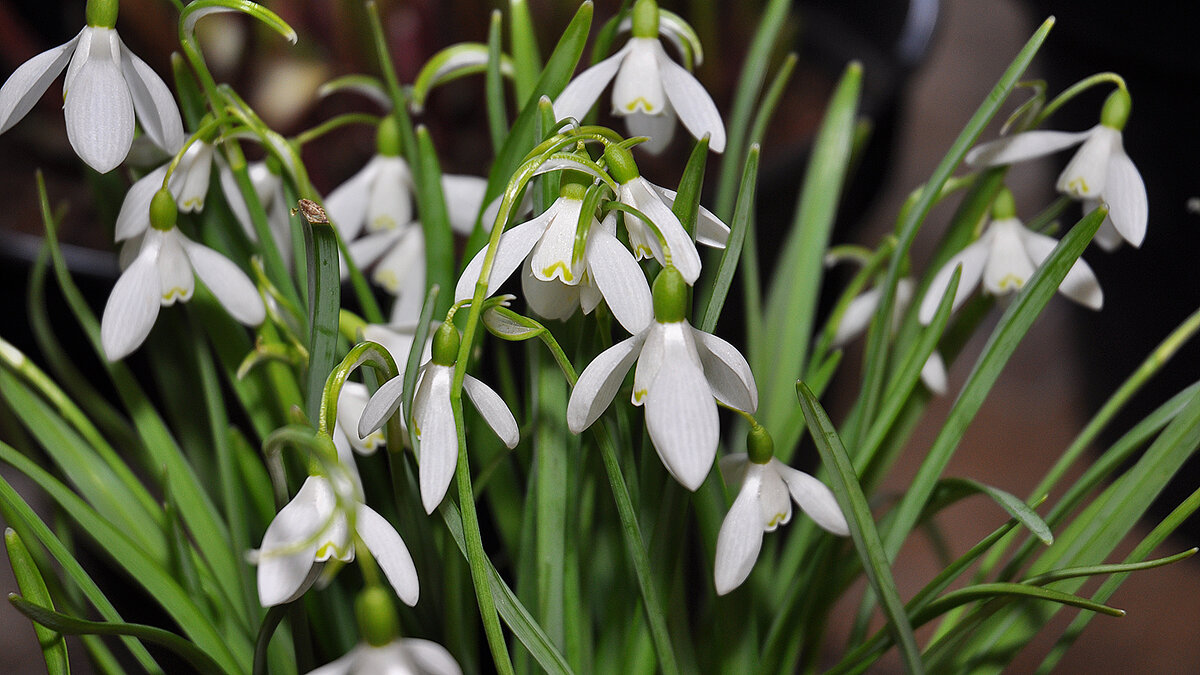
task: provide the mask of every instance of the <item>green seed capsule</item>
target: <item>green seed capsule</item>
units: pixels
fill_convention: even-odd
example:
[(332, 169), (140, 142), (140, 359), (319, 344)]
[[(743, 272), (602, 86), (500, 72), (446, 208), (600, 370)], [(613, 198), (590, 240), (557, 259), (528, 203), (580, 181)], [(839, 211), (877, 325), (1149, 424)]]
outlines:
[(747, 440), (747, 450), (750, 461), (759, 464), (766, 464), (772, 459), (774, 450), (773, 439), (764, 427), (756, 423), (752, 427), (748, 433)]
[(355, 602), (355, 613), (360, 633), (365, 642), (373, 647), (380, 647), (388, 644), (397, 638), (400, 634), (398, 621), (392, 599), (382, 587), (370, 586), (360, 593)]
[(992, 218), (996, 220), (1016, 218), (1016, 209), (1014, 197), (1008, 188), (1002, 187), (998, 193), (992, 205)]
[(1118, 88), (1109, 95), (1104, 104), (1101, 114), (1101, 124), (1108, 127), (1121, 131), (1126, 124), (1131, 110), (1131, 98), (1127, 90), (1123, 88)]
[(119, 5), (118, 0), (88, 0), (85, 12), (86, 22), (89, 27), (109, 28), (114, 28), (117, 20)]
[(620, 184), (625, 184), (640, 176), (640, 173), (629, 150), (614, 144), (609, 144), (604, 151), (604, 158), (607, 164), (610, 175)]
[(381, 120), (378, 126), (376, 139), (378, 155), (388, 157), (395, 157), (401, 155), (401, 137), (399, 124), (393, 115), (388, 115)]
[(667, 266), (660, 272), (653, 285), (653, 303), (655, 318), (660, 323), (675, 323), (685, 320), (687, 314), (688, 294), (688, 285), (682, 276), (674, 266)]
[(657, 38), (659, 27), (659, 9), (655, 0), (638, 0), (634, 5), (631, 12), (632, 16), (632, 38)]
[(452, 322), (448, 321), (442, 324), (434, 334), (432, 346), (432, 362), (437, 365), (450, 366), (455, 364), (460, 346), (460, 338), (457, 330)]
[(152, 199), (149, 212), (150, 225), (155, 229), (162, 231), (169, 231), (175, 227), (177, 219), (177, 205), (174, 197), (168, 189), (163, 188), (156, 192)]

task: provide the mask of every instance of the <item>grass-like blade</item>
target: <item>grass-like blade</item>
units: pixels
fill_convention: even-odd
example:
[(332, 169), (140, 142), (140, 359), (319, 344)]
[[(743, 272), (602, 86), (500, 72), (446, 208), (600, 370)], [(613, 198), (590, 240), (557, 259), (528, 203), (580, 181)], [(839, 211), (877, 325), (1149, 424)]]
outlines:
[[(9, 528), (5, 530), (5, 544), (10, 564), (20, 592), (35, 604), (53, 608), (53, 602), (41, 573), (20, 536), (13, 529)], [(35, 621), (34, 630), (40, 644), (47, 669), (49, 675), (64, 675), (70, 672), (66, 644), (62, 633)]]
[(730, 227), (729, 238), (721, 257), (711, 294), (704, 306), (698, 326), (701, 331), (712, 333), (725, 302), (736, 271), (752, 216), (755, 201), (760, 150), (758, 145), (753, 145), (748, 154), (738, 193), (738, 197)]

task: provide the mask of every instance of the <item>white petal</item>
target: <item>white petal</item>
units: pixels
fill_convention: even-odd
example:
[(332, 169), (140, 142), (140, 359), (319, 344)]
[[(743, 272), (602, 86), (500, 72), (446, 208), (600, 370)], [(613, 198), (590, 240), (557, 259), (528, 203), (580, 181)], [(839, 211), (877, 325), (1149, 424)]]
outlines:
[(770, 463), (787, 485), (791, 496), (798, 506), (822, 528), (832, 533), (842, 536), (850, 534), (846, 520), (831, 490), (817, 479), (803, 472), (792, 468), (773, 458)]
[(156, 72), (119, 41), (122, 59), (121, 68), (138, 120), (146, 134), (154, 143), (167, 152), (176, 152), (184, 143), (184, 133), (179, 110), (169, 88)]
[(242, 227), (247, 237), (252, 241), (256, 241), (256, 236), (246, 200), (242, 194), (232, 171), (222, 157), (217, 158), (219, 183), (227, 203), (235, 218)]
[(525, 264), (522, 274), (522, 291), (529, 307), (538, 315), (546, 319), (566, 320), (570, 318), (580, 304), (580, 290), (583, 285), (567, 285), (557, 281), (541, 281), (534, 277), (530, 266)]
[(1076, 199), (1096, 198), (1104, 194), (1109, 160), (1115, 148), (1120, 146), (1120, 132), (1102, 125), (1094, 128), (1087, 139), (1073, 157), (1059, 177), (1056, 186), (1057, 190)]
[(407, 232), (394, 230), (369, 234), (358, 239), (348, 245), (349, 257), (361, 268), (369, 267), (390, 251)]
[(432, 641), (414, 638), (402, 638), (399, 642), (420, 673), (424, 675), (461, 675), (462, 671), (455, 659), (444, 647)]
[(675, 113), (668, 101), (665, 101), (659, 113), (649, 114), (641, 112), (635, 112), (624, 116), (629, 137), (644, 136), (649, 139), (637, 147), (652, 155), (658, 155), (667, 147), (674, 136), (675, 129), (678, 124)]
[(749, 365), (745, 358), (733, 345), (718, 337), (696, 329), (692, 329), (693, 336), (697, 339), (697, 352), (700, 358), (705, 376), (710, 384), (713, 395), (725, 405), (753, 414), (757, 410), (758, 397), (757, 386)]
[(645, 403), (647, 428), (652, 441), (667, 470), (687, 489), (694, 491), (701, 485), (712, 467), (719, 439), (719, 425), (717, 405), (703, 371), (688, 351), (691, 347), (683, 341), (671, 335), (666, 342), (663, 362), (649, 388)]
[(662, 50), (657, 38), (631, 38), (627, 44), (628, 53), (622, 61), (614, 82), (612, 94), (612, 113), (616, 115), (626, 115), (637, 112), (656, 114), (662, 113), (667, 100), (663, 88), (656, 56), (656, 50)]
[(567, 414), (569, 428), (574, 433), (580, 433), (594, 423), (613, 400), (629, 369), (637, 358), (647, 333), (642, 332), (614, 345), (597, 356), (581, 373), (569, 398)]
[(235, 263), (214, 250), (189, 240), (184, 240), (184, 247), (195, 273), (233, 318), (246, 325), (257, 326), (265, 320), (265, 307), (254, 283)]
[(332, 512), (329, 507), (332, 496), (328, 481), (310, 475), (291, 501), (278, 512), (265, 532), (259, 554), (257, 576), (260, 604), (268, 607), (288, 602), (304, 592), (312, 580), (311, 573), (318, 545), (316, 536), (320, 528), (329, 518)]
[(399, 157), (385, 157), (381, 156), (372, 161), (376, 164), (376, 172), (372, 179), (367, 197), (366, 228), (369, 232), (375, 232), (400, 228), (409, 224), (413, 218), (411, 190), (411, 176), (405, 161)]
[[(482, 208), (487, 186), (487, 180), (478, 176), (442, 174), (442, 187), (450, 226), (453, 231), (464, 236), (471, 233)], [(482, 224), (484, 231), (490, 231), (493, 223), (485, 220)], [(494, 221), (495, 212), (490, 220)]]
[(610, 308), (615, 317), (630, 334), (637, 334), (644, 330), (653, 319), (652, 296), (644, 273), (628, 250), (611, 234), (604, 228), (595, 224), (590, 232), (586, 255), (589, 274)]
[(751, 573), (761, 548), (763, 531), (758, 500), (758, 487), (761, 481), (761, 472), (748, 472), (738, 495), (726, 516), (719, 531), (714, 564), (714, 582), (718, 595), (724, 595), (740, 586)]
[(195, 275), (190, 261), (183, 247), (183, 239), (178, 230), (174, 229), (163, 234), (156, 264), (158, 268), (160, 280), (160, 301), (163, 306), (169, 306), (178, 301), (183, 302), (190, 300), (194, 291)]
[(400, 599), (410, 606), (415, 606), (419, 597), (419, 584), (416, 569), (413, 560), (402, 539), (393, 526), (379, 514), (364, 504), (358, 504), (356, 511), (356, 532), (377, 562)]
[(996, 295), (1001, 295), (1020, 290), (1035, 271), (1035, 264), (1030, 258), (1022, 241), (1022, 236), (1027, 230), (1017, 219), (1005, 219), (993, 222), (990, 228), (993, 233), (989, 248), (989, 253), (983, 276), (983, 286), (986, 292)]
[(420, 443), (418, 451), (419, 471), (419, 481), (423, 505), (427, 513), (432, 513), (440, 504), (453, 477), (457, 461), (458, 439), (450, 399), (450, 390), (453, 367), (436, 365), (429, 366), (414, 397), (412, 423)]
[(275, 244), (285, 264), (290, 268), (294, 253), (292, 243), (292, 228), (289, 208), (285, 201), (281, 183), (270, 199), (263, 202), (269, 203), (268, 212), (268, 224)]
[(381, 385), (371, 397), (360, 415), (356, 428), (357, 433), (360, 438), (368, 436), (382, 427), (388, 418), (399, 408), (402, 401), (403, 385), (403, 377), (397, 377), (389, 380)]
[(697, 140), (702, 138), (707, 134), (711, 134), (709, 147), (713, 152), (720, 153), (724, 150), (726, 139), (724, 126), (716, 106), (709, 94), (690, 72), (670, 59), (657, 41), (655, 41), (657, 59), (664, 91), (681, 122)]
[[(643, 406), (650, 387), (653, 382), (665, 358), (667, 331), (666, 325), (654, 321), (645, 330), (646, 338), (639, 355), (634, 375), (631, 403), (635, 406)], [(677, 335), (682, 329), (682, 324), (675, 324), (673, 330)], [(696, 365), (700, 366), (699, 359), (697, 354)]]
[(879, 303), (882, 292), (881, 288), (875, 287), (854, 298), (848, 305), (836, 330), (832, 343), (832, 347), (841, 347), (860, 335), (867, 329), (874, 315)]
[(733, 489), (739, 489), (743, 482), (748, 469), (749, 462), (747, 453), (734, 453), (720, 457), (718, 461), (718, 466), (725, 484)]
[(176, 199), (179, 210), (183, 212), (196, 212), (203, 208), (209, 186), (214, 149), (212, 145), (203, 141), (195, 141), (186, 151), (168, 185)]
[[(623, 186), (629, 190), (628, 194), (633, 201), (632, 205), (646, 215), (659, 229), (670, 250), (671, 261), (689, 285), (694, 284), (700, 273), (701, 263), (695, 244), (675, 215), (664, 203), (661, 198), (644, 178), (638, 177)], [(667, 261), (659, 256), (659, 261), (665, 265)], [(626, 222), (633, 217), (626, 215)]]
[[(581, 272), (572, 262), (575, 239), (583, 204), (582, 200), (559, 198), (556, 202), (557, 207), (556, 212), (549, 220), (543, 232), (530, 253), (530, 263), (534, 276), (541, 281), (551, 281), (556, 278), (567, 284), (579, 284)], [(593, 218), (593, 225), (598, 227), (599, 223)]]
[(979, 145), (970, 150), (966, 156), (966, 164), (975, 167), (987, 167), (1013, 163), (1051, 154), (1084, 141), (1091, 135), (1092, 130), (1077, 133), (1057, 131), (1036, 130), (1017, 134)]
[(349, 652), (336, 660), (309, 672), (308, 675), (351, 675), (359, 657), (360, 650), (370, 648), (365, 646), (360, 645), (355, 647)]
[(1125, 240), (1139, 248), (1145, 236), (1148, 217), (1148, 203), (1145, 185), (1135, 165), (1118, 145), (1109, 161), (1104, 191), (1101, 197), (1108, 203), (1110, 210), (1108, 219)]
[[(415, 326), (390, 326), (374, 324), (369, 324), (361, 328), (362, 340), (375, 342), (383, 346), (393, 358), (401, 375), (404, 372), (415, 337)], [(428, 360), (428, 354), (422, 361)]]
[(346, 430), (346, 436), (353, 449), (361, 454), (368, 455), (373, 453), (386, 443), (384, 434), (378, 431), (361, 436), (356, 432), (364, 410), (370, 398), (370, 393), (365, 385), (354, 382), (345, 382), (338, 397), (336, 418), (339, 426)]
[(92, 28), (93, 33), (88, 54), (83, 55), (84, 60), (66, 92), (64, 109), (68, 139), (80, 158), (99, 173), (106, 173), (119, 165), (128, 153), (134, 134), (134, 105), (118, 62), (115, 46), (116, 34), (112, 29)]
[[(485, 297), (489, 297), (522, 263), (536, 244), (550, 220), (558, 210), (553, 206), (545, 212), (532, 220), (516, 226), (502, 234), (493, 258)], [(487, 248), (482, 248), (464, 269), (458, 280), (455, 291), (455, 302), (459, 302), (473, 297), (476, 285), (482, 272), (482, 268)]]
[(604, 88), (616, 73), (629, 49), (628, 45), (608, 58), (603, 60), (581, 73), (571, 81), (553, 103), (554, 114), (557, 120), (572, 118), (580, 120), (585, 116), (597, 99)]
[[(698, 211), (697, 225), (695, 238), (697, 243), (716, 248), (725, 248), (731, 229), (714, 214), (700, 204)], [(650, 183), (652, 189), (661, 196), (663, 201), (669, 208), (673, 208), (677, 195), (675, 191)]]
[(378, 166), (379, 157), (373, 157), (367, 164), (343, 183), (331, 191), (325, 200), (327, 214), (338, 229), (343, 239), (347, 241), (354, 240), (361, 233), (366, 217), (369, 190), (373, 183)]
[(343, 479), (348, 477), (354, 494), (362, 494), (363, 488), (360, 474), (355, 461), (354, 452), (349, 441), (349, 434), (354, 432), (346, 430), (340, 422), (335, 422), (332, 440), (336, 451), (340, 467), (346, 475)]
[(101, 323), (101, 341), (107, 358), (112, 362), (123, 358), (137, 348), (146, 339), (154, 324), (160, 308), (158, 267), (155, 262), (160, 244), (157, 239), (149, 245), (145, 246), (131, 265), (122, 274), (114, 286), (105, 306)]
[[(1103, 302), (1103, 292), (1094, 273), (1083, 259), (1079, 257), (1071, 268), (1057, 290), (1078, 303), (1095, 310), (1101, 309)], [(1058, 242), (1050, 237), (1022, 228), (1021, 235), (1023, 245), (1035, 265), (1039, 265), (1052, 253)]]
[(122, 241), (142, 233), (149, 227), (149, 207), (154, 195), (160, 189), (168, 167), (164, 165), (156, 169), (135, 182), (125, 196), (118, 214), (115, 227), (115, 241)]
[(423, 298), (425, 290), (425, 259), (424, 236), (420, 226), (407, 227), (404, 235), (394, 247), (378, 262), (371, 278), (391, 294), (402, 296), (410, 294)]
[(939, 352), (933, 351), (923, 366), (920, 374), (921, 380), (930, 391), (938, 395), (945, 395), (948, 388), (948, 378), (946, 368), (942, 357)]
[(931, 322), (939, 304), (946, 292), (955, 269), (961, 265), (962, 271), (957, 289), (952, 305), (952, 309), (958, 309), (978, 284), (982, 276), (988, 256), (991, 237), (990, 231), (950, 258), (937, 272), (926, 291), (919, 309), (919, 319), (921, 323), (927, 325)]
[(463, 389), (469, 397), (483, 418), (496, 433), (509, 449), (515, 448), (519, 441), (519, 431), (515, 418), (502, 398), (492, 389), (477, 379), (469, 375), (465, 375)]
[(66, 66), (79, 40), (79, 34), (74, 38), (63, 44), (37, 55), (17, 68), (0, 88), (0, 134), (8, 130), (28, 113), (53, 81)]
[(752, 464), (747, 469), (747, 473), (757, 469), (762, 471), (762, 477), (759, 489), (760, 525), (764, 531), (769, 532), (790, 521), (792, 514), (792, 503), (787, 486), (778, 473), (765, 465)]

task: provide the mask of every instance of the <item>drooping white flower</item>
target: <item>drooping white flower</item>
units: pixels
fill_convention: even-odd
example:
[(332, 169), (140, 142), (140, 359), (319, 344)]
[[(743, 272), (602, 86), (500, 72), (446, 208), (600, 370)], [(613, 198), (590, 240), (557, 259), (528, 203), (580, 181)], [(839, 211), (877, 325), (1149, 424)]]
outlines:
[(137, 253), (116, 283), (106, 304), (101, 323), (101, 341), (107, 357), (111, 361), (119, 360), (140, 346), (154, 325), (160, 307), (191, 299), (196, 276), (200, 278), (231, 316), (246, 325), (258, 325), (265, 319), (265, 308), (255, 285), (238, 266), (218, 252), (191, 240), (174, 227), (175, 201), (169, 191), (160, 190), (153, 200), (150, 211), (152, 226), (143, 235), (128, 242), (126, 248)]
[(600, 353), (581, 373), (569, 398), (567, 416), (569, 429), (578, 434), (595, 422), (613, 400), (630, 367), (636, 362), (632, 400), (635, 406), (645, 406), (647, 430), (659, 456), (673, 477), (691, 491), (700, 487), (714, 461), (720, 434), (717, 401), (735, 409), (751, 412), (757, 409), (758, 395), (754, 377), (744, 357), (728, 342), (690, 326), (685, 317), (686, 284), (679, 272), (667, 266), (655, 281), (653, 294), (655, 318), (646, 329)]
[[(567, 319), (581, 303), (585, 313), (590, 313), (604, 298), (619, 322), (631, 333), (641, 332), (651, 320), (652, 310), (649, 286), (641, 269), (634, 258), (615, 236), (615, 217), (606, 217), (603, 223), (592, 216), (583, 257), (579, 260), (573, 260), (575, 240), (583, 206), (584, 187), (576, 183), (564, 183), (560, 197), (542, 214), (503, 233), (500, 238), (492, 263), (486, 295), (490, 296), (523, 262), (526, 269), (523, 281), (526, 299), (537, 313), (548, 318)], [(459, 278), (455, 293), (455, 302), (471, 299), (487, 253), (485, 247), (470, 261)]]
[(352, 517), (354, 531), (371, 553), (401, 600), (412, 607), (419, 598), (419, 585), (414, 563), (401, 537), (387, 520), (362, 502), (361, 493), (351, 481), (310, 475), (292, 500), (277, 514), (265, 532), (260, 549), (256, 552), (258, 593), (261, 605), (268, 607), (292, 601), (304, 593), (316, 578), (325, 562), (332, 557), (344, 561), (353, 560), (355, 554), (350, 522)]
[(370, 392), (364, 384), (346, 381), (343, 385), (338, 398), (335, 428), (335, 441), (340, 431), (354, 451), (363, 455), (373, 454), (377, 449), (386, 445), (386, 438), (380, 429), (363, 436), (358, 435), (358, 423), (370, 397)]
[(68, 139), (80, 158), (98, 172), (105, 173), (119, 165), (129, 152), (134, 137), (135, 117), (147, 135), (162, 149), (179, 148), (183, 142), (183, 127), (178, 109), (168, 87), (152, 69), (125, 46), (115, 31), (116, 9), (114, 1), (107, 16), (94, 16), (89, 4), (89, 24), (67, 43), (41, 53), (17, 68), (0, 89), (0, 134), (9, 129), (27, 114), (57, 76), (65, 67), (64, 112)]
[[(175, 197), (179, 210), (185, 212), (202, 211), (208, 190), (214, 153), (214, 145), (198, 140), (189, 146), (167, 182), (167, 187)], [(147, 174), (133, 184), (127, 193), (117, 217), (114, 240), (119, 242), (142, 234), (149, 226), (149, 208), (151, 200), (161, 187), (170, 162)]]
[[(1088, 130), (1076, 133), (1038, 130), (1025, 132), (978, 146), (968, 153), (966, 161), (973, 166), (997, 166), (1048, 155), (1077, 144), (1083, 144), (1057, 179), (1056, 190), (1087, 204), (1103, 202), (1110, 208), (1107, 220), (1123, 239), (1136, 247), (1140, 246), (1145, 236), (1148, 218), (1148, 201), (1143, 179), (1123, 148), (1122, 131), (1128, 118), (1130, 103), (1129, 94), (1123, 89), (1119, 89), (1109, 96), (1102, 111), (1100, 124)], [(1106, 233), (1105, 238), (1096, 237), (1104, 244), (1112, 244), (1112, 236)]]
[(461, 675), (461, 669), (451, 654), (442, 646), (432, 641), (414, 638), (398, 638), (388, 644), (376, 647), (362, 642), (339, 659), (310, 672), (309, 675)]
[[(247, 165), (247, 173), (257, 198), (266, 212), (270, 232), (285, 264), (290, 266), (293, 253), (290, 209), (284, 191), (283, 178), (277, 163), (273, 160), (254, 162)], [(251, 241), (257, 241), (257, 236), (247, 203), (238, 186), (235, 176), (225, 161), (217, 154), (219, 181), (229, 207)]]
[(582, 118), (593, 105), (609, 81), (615, 78), (612, 94), (612, 113), (626, 118), (631, 135), (651, 138), (643, 147), (650, 153), (659, 153), (673, 138), (677, 117), (697, 140), (710, 133), (709, 148), (718, 153), (723, 151), (726, 139), (723, 123), (713, 100), (693, 75), (668, 57), (658, 37), (660, 30), (673, 28), (660, 22), (658, 6), (653, 0), (638, 0), (632, 11), (632, 36), (628, 43), (613, 55), (584, 71), (570, 83), (553, 103), (556, 119)]
[(718, 595), (724, 595), (741, 585), (750, 574), (760, 551), (764, 532), (771, 532), (791, 519), (793, 501), (823, 529), (840, 536), (848, 535), (848, 524), (829, 488), (812, 476), (788, 466), (768, 454), (765, 462), (752, 461), (749, 454), (739, 453), (720, 458), (719, 466), (726, 482), (732, 486), (740, 486), (738, 495), (726, 516), (718, 535), (714, 565), (714, 582)]
[[(981, 237), (950, 258), (935, 275), (922, 301), (918, 315), (921, 322), (926, 325), (931, 322), (940, 301), (947, 289), (954, 270), (961, 265), (962, 271), (953, 304), (956, 310), (982, 281), (985, 293), (1001, 295), (1020, 290), (1042, 262), (1051, 255), (1058, 242), (1051, 237), (1029, 230), (1016, 217), (1011, 195), (1003, 189), (993, 208), (993, 220)], [(1092, 309), (1100, 309), (1103, 303), (1103, 293), (1091, 268), (1080, 257), (1071, 267), (1058, 290), (1069, 298)]]
[[(423, 506), (431, 514), (441, 502), (454, 474), (458, 453), (458, 433), (450, 396), (460, 339), (454, 324), (446, 322), (435, 332), (430, 359), (421, 366), (408, 422), (418, 441), (419, 482)], [(485, 384), (468, 374), (463, 380), (463, 390), (484, 419), (510, 450), (519, 442), (519, 430), (514, 417), (501, 397)], [(358, 431), (361, 437), (379, 428), (402, 405), (403, 377), (396, 377), (385, 382), (370, 399), (360, 419)]]

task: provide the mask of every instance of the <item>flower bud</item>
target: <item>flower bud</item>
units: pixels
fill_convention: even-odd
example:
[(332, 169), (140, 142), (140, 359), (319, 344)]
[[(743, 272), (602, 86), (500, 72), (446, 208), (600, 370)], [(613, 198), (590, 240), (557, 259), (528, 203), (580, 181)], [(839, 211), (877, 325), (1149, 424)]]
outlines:
[(1131, 98), (1127, 90), (1123, 88), (1118, 88), (1109, 95), (1103, 106), (1101, 114), (1101, 124), (1119, 131), (1123, 130), (1129, 116), (1131, 108)]
[(167, 188), (161, 188), (152, 198), (149, 210), (149, 216), (150, 224), (155, 230), (168, 231), (175, 227), (177, 218), (177, 206), (174, 196)]
[(659, 27), (659, 9), (655, 0), (637, 0), (631, 10), (632, 20), (632, 38), (657, 38)]
[(399, 636), (399, 624), (393, 603), (386, 590), (378, 586), (369, 586), (357, 596), (355, 603), (355, 613), (360, 633), (365, 642), (372, 647), (380, 647), (388, 644)]
[(772, 438), (767, 430), (756, 422), (751, 428), (747, 436), (747, 452), (750, 461), (757, 464), (765, 464), (769, 463), (773, 456), (774, 447)]
[(376, 143), (377, 143), (377, 155), (388, 157), (395, 157), (401, 155), (401, 137), (399, 125), (394, 115), (389, 115), (381, 119), (377, 129)]
[(654, 282), (652, 292), (654, 313), (656, 320), (660, 323), (675, 323), (686, 320), (688, 300), (688, 286), (683, 277), (674, 266), (667, 266), (659, 274)]
[(450, 366), (455, 364), (460, 346), (460, 338), (457, 330), (452, 322), (448, 320), (438, 328), (434, 335), (432, 345), (432, 362), (437, 365)]
[(992, 218), (996, 220), (1016, 218), (1016, 213), (1015, 200), (1010, 190), (1006, 187), (1002, 187), (997, 194), (992, 206)]
[(615, 144), (607, 144), (604, 153), (604, 157), (610, 175), (620, 184), (626, 184), (641, 175), (631, 153), (628, 149)]
[(89, 27), (110, 28), (115, 28), (119, 6), (118, 0), (88, 0), (85, 12), (86, 22)]

